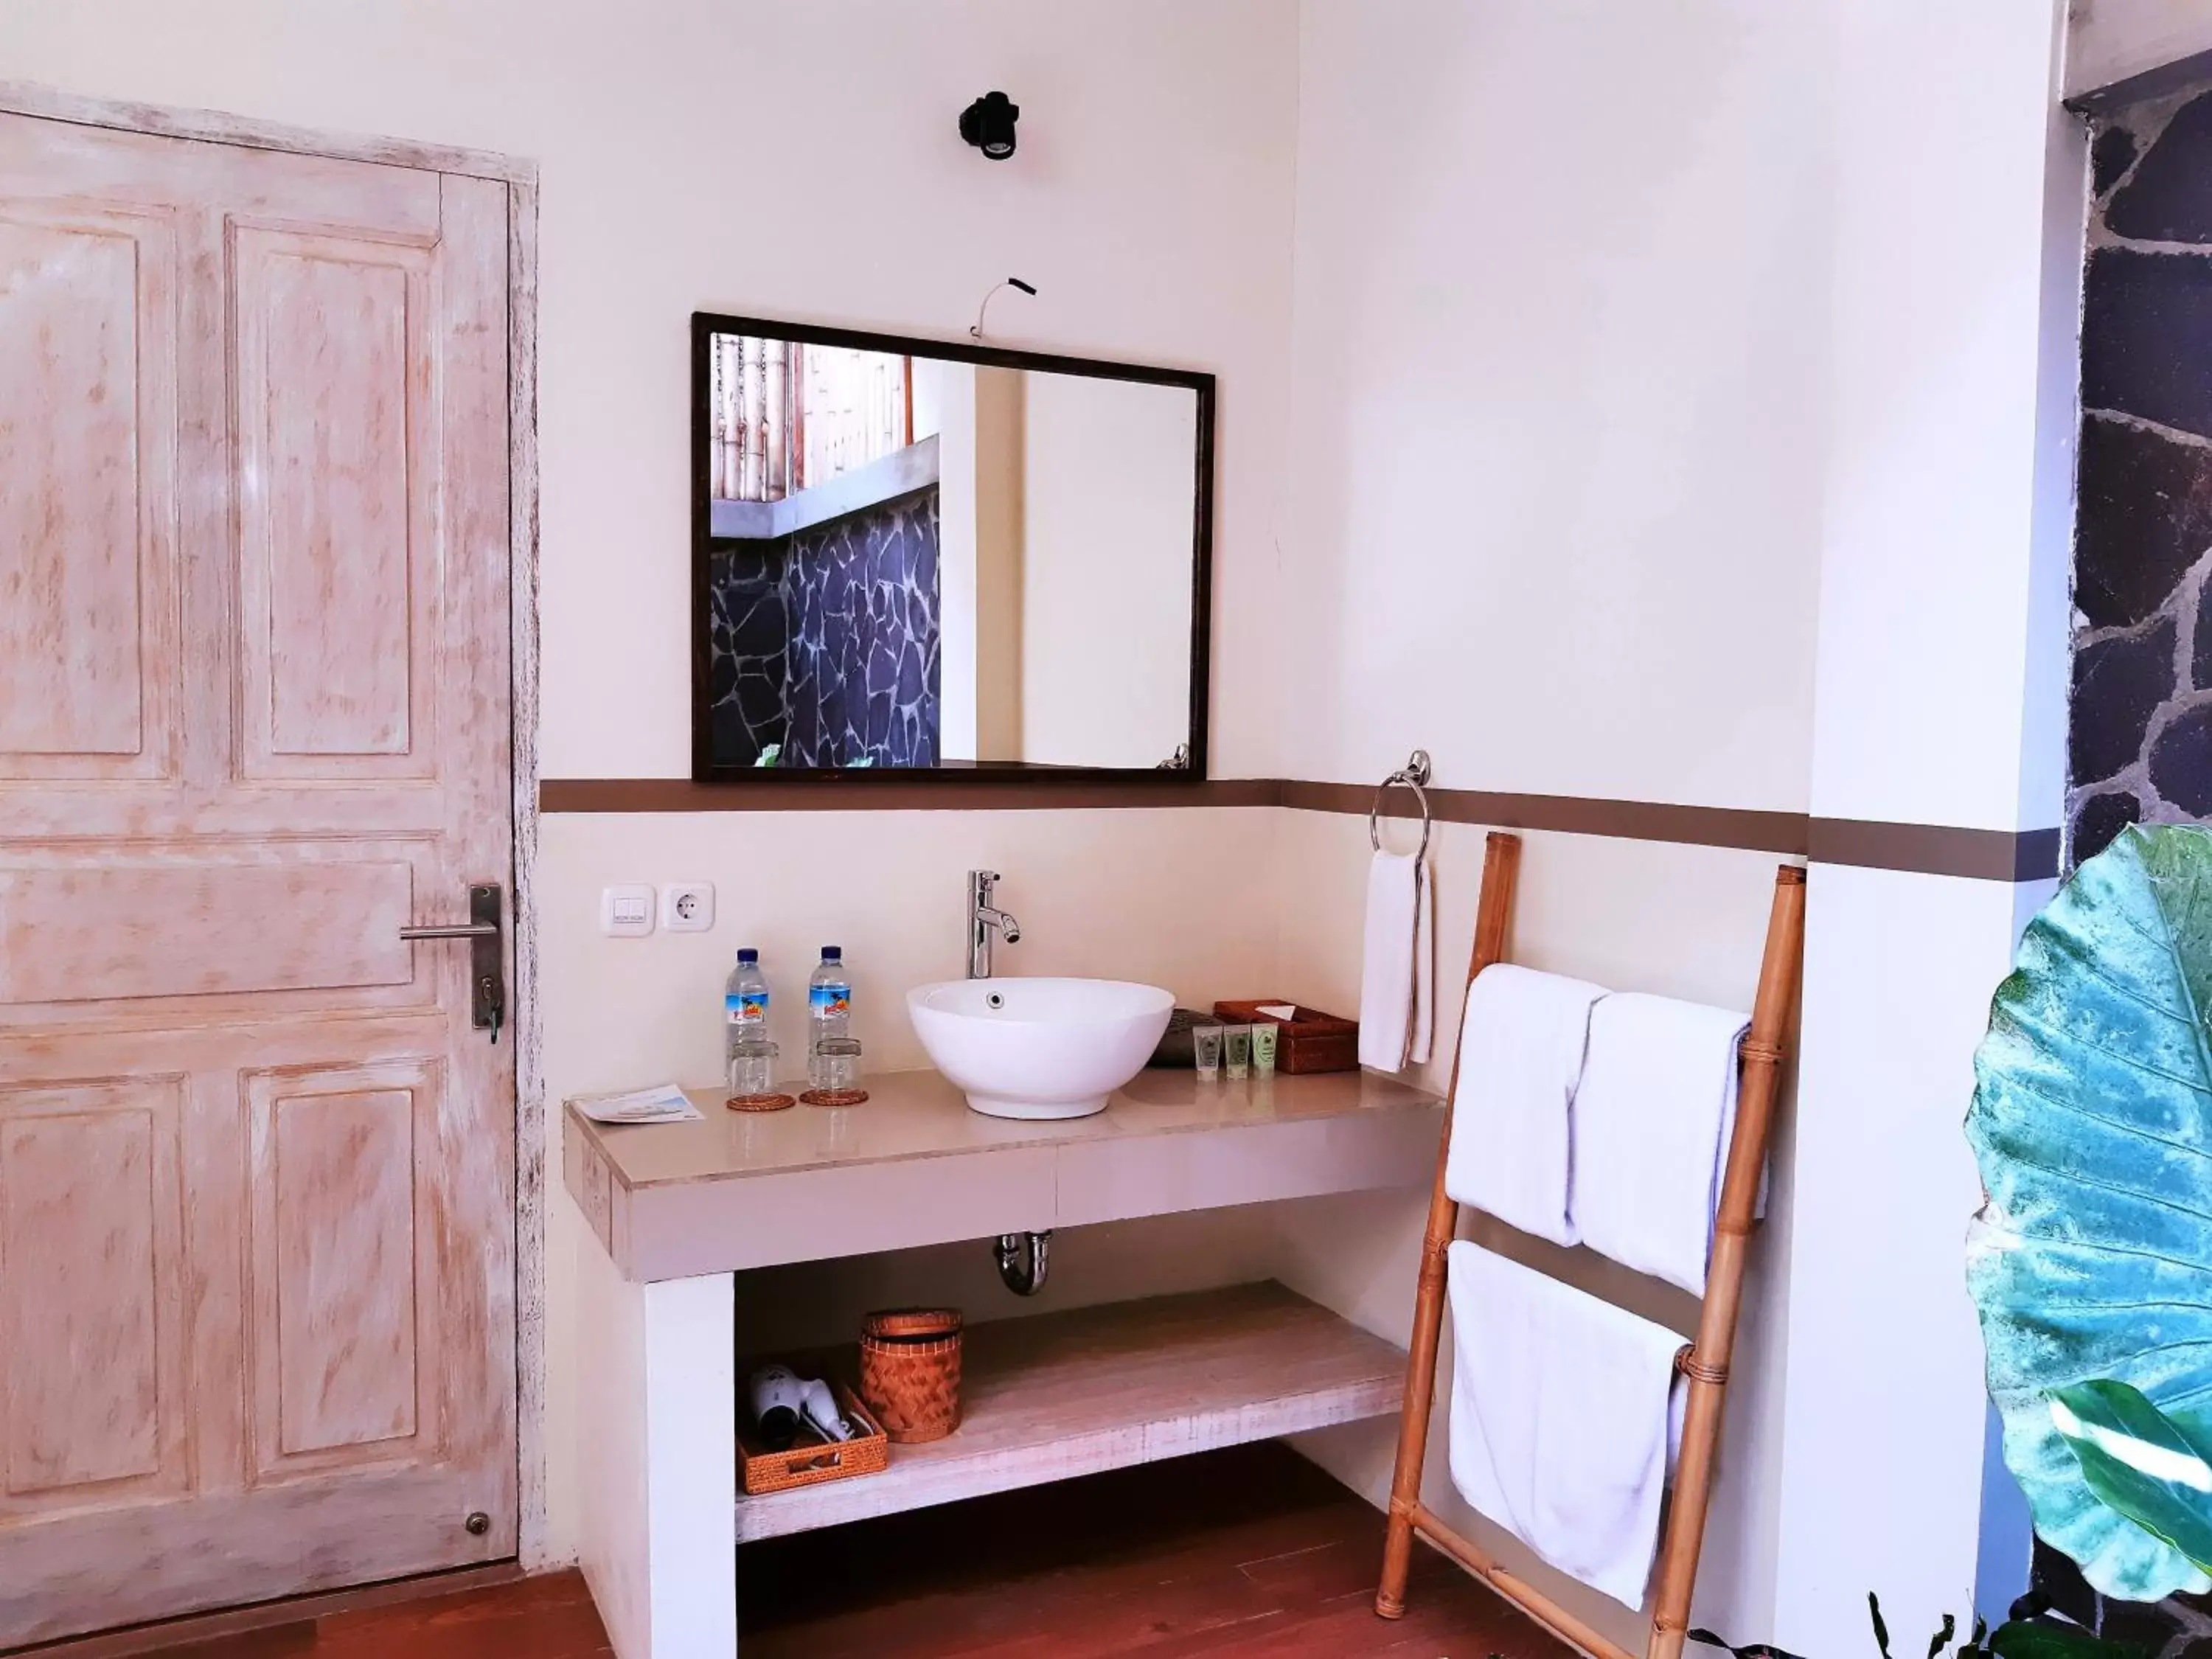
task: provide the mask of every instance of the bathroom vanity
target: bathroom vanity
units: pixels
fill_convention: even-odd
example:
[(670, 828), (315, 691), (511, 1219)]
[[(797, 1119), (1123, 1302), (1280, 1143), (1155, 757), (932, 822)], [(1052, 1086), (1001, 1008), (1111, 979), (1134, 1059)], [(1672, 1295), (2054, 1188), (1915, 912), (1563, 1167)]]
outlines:
[(582, 1561), (620, 1659), (729, 1659), (737, 1644), (736, 1586), (741, 1542), (1389, 1413), (1399, 1405), (1405, 1357), (1391, 1345), (1273, 1283), (969, 1325), (962, 1428), (947, 1440), (896, 1449), (886, 1473), (751, 1498), (739, 1497), (735, 1436), (738, 1351), (735, 1273), (756, 1267), (1283, 1199), (1426, 1184), (1433, 1176), (1443, 1111), (1434, 1096), (1360, 1072), (1204, 1085), (1189, 1071), (1144, 1071), (1094, 1117), (1025, 1122), (981, 1116), (935, 1071), (872, 1077), (866, 1105), (753, 1114), (725, 1110), (721, 1090), (695, 1091), (700, 1121), (611, 1127), (566, 1113), (563, 1176), (596, 1241), (581, 1249)]

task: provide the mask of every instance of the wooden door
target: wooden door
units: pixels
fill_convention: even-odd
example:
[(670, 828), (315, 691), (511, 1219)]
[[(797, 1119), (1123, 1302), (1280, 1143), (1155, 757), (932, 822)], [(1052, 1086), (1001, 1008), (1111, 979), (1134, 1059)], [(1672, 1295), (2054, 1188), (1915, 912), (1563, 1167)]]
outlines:
[(471, 1028), (467, 945), (402, 943), (403, 924), (465, 921), (471, 881), (511, 886), (507, 186), (496, 182), (0, 115), (0, 1648), (133, 1621), (514, 1555), (516, 1545), (513, 1044)]

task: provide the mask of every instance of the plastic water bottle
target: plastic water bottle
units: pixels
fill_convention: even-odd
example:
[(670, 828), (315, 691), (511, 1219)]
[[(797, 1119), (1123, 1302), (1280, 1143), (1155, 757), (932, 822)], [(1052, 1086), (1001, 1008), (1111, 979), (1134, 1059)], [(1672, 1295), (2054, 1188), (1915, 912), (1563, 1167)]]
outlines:
[(744, 947), (738, 951), (736, 965), (726, 982), (725, 1012), (726, 1030), (725, 1065), (736, 1057), (737, 1047), (742, 1042), (766, 1038), (769, 995), (769, 987), (760, 968), (758, 950)]
[(822, 948), (821, 960), (810, 978), (809, 1012), (809, 1054), (817, 1052), (824, 1040), (847, 1038), (850, 1034), (851, 993), (849, 972), (843, 963), (840, 946), (826, 945)]

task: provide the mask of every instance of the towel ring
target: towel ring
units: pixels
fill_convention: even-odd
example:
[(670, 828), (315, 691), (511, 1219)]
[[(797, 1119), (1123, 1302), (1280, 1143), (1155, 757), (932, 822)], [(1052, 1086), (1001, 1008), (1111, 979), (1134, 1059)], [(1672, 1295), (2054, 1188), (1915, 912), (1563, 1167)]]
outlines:
[(1377, 852), (1383, 850), (1378, 823), (1388, 789), (1395, 786), (1408, 787), (1414, 793), (1420, 805), (1422, 825), (1420, 843), (1415, 855), (1417, 861), (1426, 855), (1433, 821), (1425, 787), (1431, 779), (1431, 759), (1425, 750), (1413, 750), (1406, 766), (1389, 775), (1376, 787), (1375, 799), (1368, 817), (1371, 847)]

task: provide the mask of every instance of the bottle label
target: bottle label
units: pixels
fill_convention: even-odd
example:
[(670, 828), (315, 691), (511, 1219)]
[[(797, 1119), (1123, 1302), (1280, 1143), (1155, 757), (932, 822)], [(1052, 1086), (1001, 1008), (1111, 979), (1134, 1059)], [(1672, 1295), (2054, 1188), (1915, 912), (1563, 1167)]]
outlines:
[(726, 1018), (732, 1025), (765, 1024), (768, 1012), (769, 996), (765, 991), (726, 994)]
[(810, 988), (810, 1006), (811, 1017), (816, 1019), (848, 1017), (850, 1010), (850, 987), (845, 984), (815, 984)]

